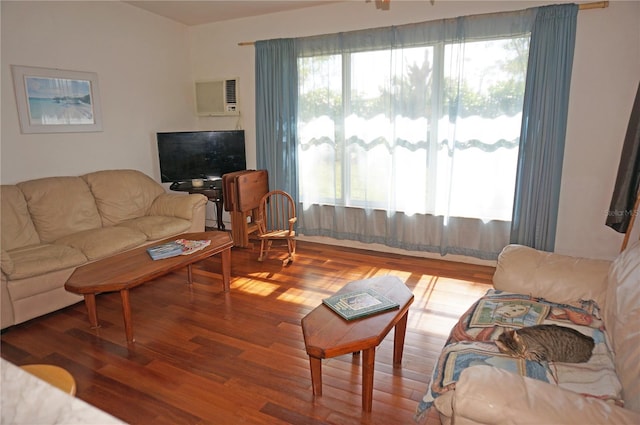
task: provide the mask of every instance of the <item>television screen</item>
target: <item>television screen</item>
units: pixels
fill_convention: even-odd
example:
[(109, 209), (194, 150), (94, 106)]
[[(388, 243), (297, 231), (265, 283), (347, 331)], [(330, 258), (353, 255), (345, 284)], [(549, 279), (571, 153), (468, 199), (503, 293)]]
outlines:
[(157, 138), (161, 178), (161, 182), (184, 182), (193, 179), (216, 179), (227, 173), (246, 169), (246, 160), (244, 134), (244, 130), (235, 130), (231, 131), (206, 131), (157, 133)]

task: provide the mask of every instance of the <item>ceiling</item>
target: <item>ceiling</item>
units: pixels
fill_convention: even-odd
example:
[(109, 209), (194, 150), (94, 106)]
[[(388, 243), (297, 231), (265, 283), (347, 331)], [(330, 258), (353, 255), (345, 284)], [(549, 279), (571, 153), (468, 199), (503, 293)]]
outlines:
[(285, 1), (255, 0), (251, 1), (239, 0), (234, 1), (214, 0), (201, 1), (179, 0), (170, 1), (159, 0), (155, 1), (124, 1), (124, 2), (189, 26), (267, 14), (310, 7), (336, 2), (339, 0), (291, 0)]

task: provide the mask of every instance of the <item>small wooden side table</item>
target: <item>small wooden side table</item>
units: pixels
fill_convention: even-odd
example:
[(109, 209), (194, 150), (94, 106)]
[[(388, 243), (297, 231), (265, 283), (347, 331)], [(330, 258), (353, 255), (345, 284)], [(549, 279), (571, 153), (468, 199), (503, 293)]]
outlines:
[(35, 376), (69, 394), (75, 396), (76, 390), (76, 383), (74, 378), (68, 371), (61, 367), (55, 365), (43, 364), (31, 364), (20, 366), (23, 370)]
[(391, 329), (395, 327), (393, 363), (394, 367), (400, 367), (402, 359), (409, 307), (414, 299), (412, 292), (398, 277), (384, 276), (352, 282), (341, 289), (337, 294), (370, 288), (395, 301), (400, 305), (399, 309), (381, 313), (350, 321), (344, 319), (324, 304), (317, 307), (302, 319), (302, 327), (306, 351), (309, 357), (313, 391), (314, 396), (322, 396), (322, 385), (321, 360), (359, 351), (363, 351), (362, 372), (362, 408), (369, 413), (372, 409), (373, 380), (375, 357), (375, 349), (384, 339)]

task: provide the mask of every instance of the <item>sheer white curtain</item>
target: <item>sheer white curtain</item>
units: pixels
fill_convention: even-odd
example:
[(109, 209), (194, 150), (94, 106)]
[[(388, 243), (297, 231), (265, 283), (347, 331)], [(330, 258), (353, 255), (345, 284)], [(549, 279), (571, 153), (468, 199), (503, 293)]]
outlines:
[(527, 11), (455, 19), (296, 40), (298, 55), (298, 122), (299, 232), (308, 235), (318, 235), (423, 251), (469, 255), (492, 260), (509, 241), (529, 35), (533, 13)]

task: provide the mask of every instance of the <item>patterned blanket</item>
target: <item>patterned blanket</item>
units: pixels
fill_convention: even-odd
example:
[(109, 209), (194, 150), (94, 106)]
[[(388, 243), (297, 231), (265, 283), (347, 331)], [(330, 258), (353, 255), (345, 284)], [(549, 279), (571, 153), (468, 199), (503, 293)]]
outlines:
[[(580, 307), (557, 304), (538, 298), (491, 289), (462, 316), (452, 330), (433, 372), (427, 391), (417, 408), (415, 419), (420, 421), (438, 396), (453, 389), (460, 374), (465, 368), (477, 365), (489, 365), (501, 368), (520, 375), (544, 381), (581, 394), (621, 404), (621, 386), (616, 375), (612, 357), (597, 304), (593, 301), (584, 301)], [(530, 361), (501, 354), (494, 342), (505, 329), (515, 329), (538, 324), (554, 324), (573, 328), (594, 339), (595, 345), (591, 359), (587, 362), (575, 364)]]

